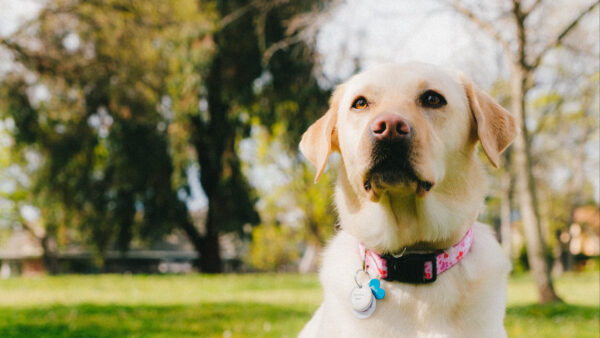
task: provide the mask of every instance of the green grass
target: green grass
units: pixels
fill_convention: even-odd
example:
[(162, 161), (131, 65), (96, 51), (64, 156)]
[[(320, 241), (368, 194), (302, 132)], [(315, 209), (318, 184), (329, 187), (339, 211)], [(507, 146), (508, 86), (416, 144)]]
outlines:
[[(34, 279), (15, 278), (0, 281), (0, 337), (53, 337), (62, 336), (85, 337), (184, 337), (188, 336), (203, 337), (286, 337), (295, 337), (321, 301), (321, 290), (315, 275), (249, 275), (130, 276), (112, 275), (43, 277)], [(599, 337), (599, 277), (597, 272), (575, 275), (566, 275), (557, 280), (557, 289), (567, 304), (535, 305), (535, 291), (531, 279), (525, 275), (512, 278), (510, 282), (506, 326), (510, 337)]]
[(542, 305), (535, 304), (537, 298), (534, 285), (530, 277), (526, 275), (511, 278), (509, 285), (507, 314), (505, 322), (509, 337), (600, 337), (600, 283), (598, 271), (578, 274), (568, 274), (556, 279), (556, 290), (566, 303)]

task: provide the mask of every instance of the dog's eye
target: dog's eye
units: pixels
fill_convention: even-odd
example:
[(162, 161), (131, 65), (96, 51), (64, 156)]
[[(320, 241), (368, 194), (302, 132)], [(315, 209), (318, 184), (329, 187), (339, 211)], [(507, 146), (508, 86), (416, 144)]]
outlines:
[(352, 108), (360, 110), (364, 109), (368, 107), (368, 103), (366, 99), (362, 95), (354, 100), (352, 104)]
[(422, 106), (430, 108), (439, 108), (447, 104), (447, 102), (444, 97), (440, 94), (434, 91), (430, 90), (428, 90), (420, 96), (420, 101)]

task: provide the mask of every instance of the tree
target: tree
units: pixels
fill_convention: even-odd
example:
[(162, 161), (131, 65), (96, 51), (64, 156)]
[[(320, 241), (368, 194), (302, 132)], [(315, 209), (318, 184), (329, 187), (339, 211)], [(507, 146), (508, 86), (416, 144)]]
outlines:
[[(189, 224), (185, 207), (177, 198), (176, 188), (171, 185), (173, 171), (166, 132), (168, 113), (163, 103), (167, 90), (165, 79), (171, 72), (170, 45), (195, 39), (188, 37), (192, 30), (195, 37), (205, 35), (210, 27), (210, 14), (204, 14), (194, 3), (129, 1), (56, 1), (47, 4), (36, 19), (26, 24), (11, 37), (0, 39), (0, 44), (12, 52), (15, 59), (24, 69), (17, 68), (1, 82), (2, 114), (15, 122), (15, 152), (32, 151), (40, 155), (40, 167), (31, 177), (34, 183), (24, 201), (39, 207), (44, 230), (40, 238), (48, 257), (47, 266), (52, 273), (56, 270), (55, 260), (57, 245), (67, 240), (65, 228), (80, 233), (84, 243), (92, 246), (101, 265), (108, 249), (115, 245), (125, 251), (135, 235), (150, 240), (161, 236), (177, 226)], [(179, 29), (187, 25), (193, 29)], [(35, 89), (43, 93), (36, 96)]]
[(188, 230), (196, 240), (196, 245), (201, 251), (201, 267), (204, 272), (221, 272), (218, 236), (221, 231), (240, 230), (245, 223), (258, 223), (258, 216), (254, 208), (255, 197), (242, 173), (240, 160), (236, 148), (240, 138), (248, 135), (250, 117), (257, 117), (260, 124), (271, 126), (277, 121), (284, 121), (290, 132), (287, 141), (294, 144), (310, 119), (323, 111), (327, 100), (327, 93), (319, 87), (314, 77), (315, 53), (304, 40), (303, 27), (313, 27), (314, 19), (309, 19), (308, 14), (325, 8), (327, 1), (306, 0), (293, 2), (292, 1), (216, 1), (217, 24), (213, 35), (214, 51), (209, 66), (205, 71), (190, 102), (198, 102), (178, 111), (184, 122), (190, 126), (189, 133), (201, 170), (201, 183), (210, 205), (203, 235), (190, 226)]
[[(540, 26), (536, 27), (530, 26), (528, 20), (540, 11), (543, 1), (537, 0), (525, 6), (520, 0), (512, 0), (508, 7), (507, 13), (510, 19), (510, 25), (515, 35), (509, 36), (481, 15), (469, 8), (461, 0), (455, 0), (452, 4), (455, 10), (462, 14), (499, 43), (510, 64), (511, 82), (511, 111), (516, 117), (518, 124), (521, 128), (521, 132), (514, 142), (512, 154), (516, 177), (514, 182), (526, 237), (528, 256), (529, 262), (537, 288), (539, 301), (543, 303), (560, 300), (555, 291), (553, 286), (546, 254), (546, 249), (543, 241), (537, 193), (532, 168), (531, 142), (534, 137), (526, 123), (528, 115), (526, 101), (528, 93), (535, 86), (534, 77), (535, 72), (539, 69), (549, 52), (561, 45), (582, 19), (596, 8), (599, 3), (595, 1), (587, 5), (582, 9), (552, 37), (541, 46), (532, 39), (532, 29), (540, 30)], [(539, 14), (537, 25), (542, 24)]]

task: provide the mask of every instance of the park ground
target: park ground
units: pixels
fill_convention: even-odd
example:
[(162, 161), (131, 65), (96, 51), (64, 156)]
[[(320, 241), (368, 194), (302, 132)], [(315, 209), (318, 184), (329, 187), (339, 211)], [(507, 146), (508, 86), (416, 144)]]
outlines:
[[(195, 275), (173, 276), (111, 275), (74, 275), (33, 278), (13, 278), (0, 281), (0, 337), (249, 337), (295, 337), (317, 307), (322, 297), (317, 275), (274, 274), (248, 274), (244, 275)], [(509, 337), (600, 337), (600, 284), (598, 271), (576, 274), (566, 274), (556, 280), (557, 291), (566, 300), (565, 304), (535, 305), (536, 296), (532, 280), (528, 275), (514, 276), (510, 278), (507, 315), (505, 322)]]

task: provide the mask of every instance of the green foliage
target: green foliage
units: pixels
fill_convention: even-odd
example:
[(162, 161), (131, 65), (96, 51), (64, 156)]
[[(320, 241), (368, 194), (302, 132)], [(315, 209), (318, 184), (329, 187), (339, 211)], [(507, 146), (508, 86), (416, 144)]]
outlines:
[(41, 210), (41, 223), (51, 236), (65, 234), (59, 244), (75, 239), (64, 229), (76, 230), (84, 241), (95, 249), (101, 261), (105, 251), (115, 243), (125, 251), (135, 234), (149, 240), (157, 238), (187, 217), (185, 207), (178, 201), (170, 179), (174, 173), (168, 141), (169, 108), (164, 103), (173, 71), (179, 71), (181, 55), (173, 51), (189, 42), (197, 55), (200, 48), (209, 55), (210, 46), (195, 43), (208, 33), (212, 26), (211, 12), (200, 8), (193, 2), (165, 1), (132, 1), (86, 2), (57, 0), (49, 2), (32, 25), (37, 29), (23, 29), (3, 43), (27, 71), (17, 69), (2, 80), (0, 87), (0, 116), (14, 120), (15, 153), (36, 152), (40, 158), (39, 168), (31, 173), (32, 187), (25, 187), (28, 194), (21, 202), (34, 205)]
[[(288, 267), (295, 262), (291, 259), (297, 259), (308, 244), (321, 248), (334, 232), (336, 221), (336, 215), (333, 211), (333, 189), (338, 164), (334, 156), (328, 169), (316, 185), (314, 181), (315, 172), (311, 165), (302, 160), (296, 151), (289, 151), (283, 134), (287, 133), (287, 123), (272, 124), (270, 133), (258, 124), (253, 127), (250, 139), (245, 140), (247, 146), (244, 151), (243, 159), (245, 163), (244, 170), (260, 197), (257, 207), (262, 222), (252, 233), (252, 241), (249, 252), (248, 263), (263, 270), (277, 270), (284, 266)], [(279, 253), (281, 257), (272, 257)]]
[(252, 241), (249, 254), (248, 263), (257, 268), (264, 271), (290, 270), (294, 265), (300, 256), (300, 251), (298, 245), (300, 237), (298, 232), (287, 226), (279, 226), (271, 224), (262, 224), (252, 229)]
[[(97, 276), (67, 276), (0, 280), (0, 288), (4, 291), (0, 302), (0, 335), (14, 337), (57, 337), (70, 336), (103, 337), (125, 336), (180, 337), (185, 336), (222, 337), (226, 331), (233, 337), (295, 337), (318, 306), (322, 297), (317, 275), (276, 274), (252, 274), (248, 275), (130, 276), (103, 275)], [(599, 277), (596, 271), (584, 274), (569, 274), (557, 279), (557, 288), (568, 304), (533, 305), (536, 300), (535, 286), (529, 276), (523, 275), (510, 278), (508, 292), (508, 308), (505, 323), (509, 337), (597, 337), (600, 321), (598, 283)]]

